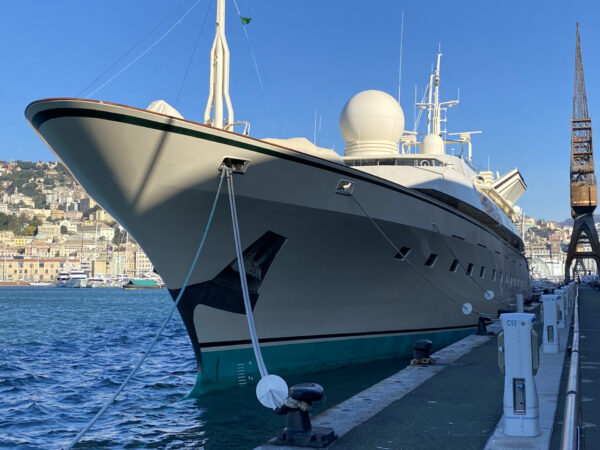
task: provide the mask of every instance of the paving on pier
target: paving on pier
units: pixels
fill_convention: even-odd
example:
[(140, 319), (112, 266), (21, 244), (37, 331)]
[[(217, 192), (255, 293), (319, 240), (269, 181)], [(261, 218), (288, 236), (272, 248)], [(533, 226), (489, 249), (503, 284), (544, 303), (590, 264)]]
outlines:
[[(444, 448), (452, 449), (477, 448), (501, 449), (506, 448), (549, 448), (551, 433), (556, 434), (552, 442), (552, 449), (560, 443), (560, 427), (553, 427), (557, 402), (563, 402), (564, 388), (559, 389), (563, 360), (568, 372), (568, 360), (564, 358), (569, 328), (560, 330), (561, 354), (540, 354), (540, 370), (536, 377), (540, 403), (542, 434), (536, 438), (508, 438), (502, 434), (503, 378), (497, 366), (497, 337), (470, 336), (436, 353), (437, 364), (425, 368), (409, 367), (313, 419), (313, 426), (332, 426), (341, 437), (327, 448), (333, 449), (421, 449)], [(587, 336), (582, 339), (582, 387), (584, 400), (583, 419), (588, 447), (598, 440), (594, 417), (600, 417), (599, 405), (594, 400), (599, 397), (600, 386), (594, 382), (600, 373), (600, 349), (596, 348), (596, 355), (588, 349), (600, 340), (600, 331), (597, 325), (600, 315), (600, 292), (583, 288), (580, 297), (580, 311), (582, 334)], [(539, 313), (535, 328), (541, 338)], [(264, 444), (260, 449), (284, 449)], [(562, 421), (562, 408), (558, 408), (557, 420)]]

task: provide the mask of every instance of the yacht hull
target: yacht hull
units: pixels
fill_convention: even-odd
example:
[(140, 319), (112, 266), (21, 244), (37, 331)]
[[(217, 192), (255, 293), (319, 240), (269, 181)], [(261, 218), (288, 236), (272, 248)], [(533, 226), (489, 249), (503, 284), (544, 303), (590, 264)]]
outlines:
[[(146, 252), (175, 299), (191, 265), (215, 197), (224, 157), (248, 160), (247, 173), (234, 175), (235, 196), (256, 325), (268, 369), (280, 372), (310, 370), (409, 354), (413, 340), (427, 336), (438, 346), (454, 341), (476, 326), (480, 314), (494, 315), (514, 302), (515, 294), (529, 292), (528, 267), (521, 253), (489, 227), (446, 204), (415, 191), (358, 170), (261, 141), (187, 121), (124, 106), (81, 100), (58, 99), (35, 102), (25, 112), (33, 127), (89, 193), (130, 232)], [(232, 384), (244, 384), (257, 377), (239, 283), (227, 193), (224, 183), (207, 241), (178, 308), (195, 349), (199, 372), (195, 393)], [(336, 193), (340, 179), (354, 183), (354, 198)], [(475, 312), (466, 316), (460, 309), (463, 302), (471, 303)], [(494, 290), (495, 300), (484, 299), (484, 290)], [(408, 253), (404, 260), (396, 248)]]

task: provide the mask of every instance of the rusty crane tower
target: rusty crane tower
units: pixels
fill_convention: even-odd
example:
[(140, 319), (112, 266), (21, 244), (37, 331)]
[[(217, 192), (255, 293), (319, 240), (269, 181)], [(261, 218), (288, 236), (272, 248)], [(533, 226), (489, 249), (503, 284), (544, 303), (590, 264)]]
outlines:
[(594, 259), (598, 270), (600, 270), (600, 244), (594, 222), (593, 213), (597, 205), (597, 184), (594, 169), (591, 120), (588, 111), (580, 44), (579, 27), (577, 23), (576, 32), (576, 48), (573, 109), (571, 124), (572, 131), (571, 136), (570, 186), (571, 214), (574, 220), (574, 225), (565, 266), (565, 282), (570, 281), (571, 265), (575, 260), (575, 269), (585, 259)]

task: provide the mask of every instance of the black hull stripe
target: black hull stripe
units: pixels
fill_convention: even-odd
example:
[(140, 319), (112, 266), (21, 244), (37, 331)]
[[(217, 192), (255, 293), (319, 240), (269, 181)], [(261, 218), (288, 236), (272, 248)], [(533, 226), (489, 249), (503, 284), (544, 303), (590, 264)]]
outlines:
[[(258, 339), (261, 344), (307, 340), (328, 339), (350, 337), (359, 337), (383, 335), (404, 334), (408, 334), (428, 332), (437, 332), (473, 328), (477, 327), (477, 324), (470, 325), (449, 327), (402, 330), (378, 331), (370, 332), (348, 333), (313, 335)], [(200, 343), (200, 348), (222, 347), (226, 346), (247, 345), (251, 345), (251, 340), (238, 340)]]
[[(389, 189), (425, 202), (437, 207), (473, 224), (497, 239), (520, 256), (519, 252), (497, 234), (476, 220), (446, 205), (423, 194), (418, 193), (408, 188), (370, 176), (353, 168), (329, 165), (314, 160), (267, 149), (250, 143), (242, 142), (232, 139), (167, 123), (163, 123), (119, 113), (81, 108), (55, 108), (38, 112), (33, 116), (31, 123), (38, 132), (40, 127), (46, 122), (53, 119), (67, 117), (88, 117), (123, 123), (162, 131), (175, 133), (218, 143), (232, 146), (307, 165), (357, 179)], [(178, 119), (169, 119), (173, 121)]]

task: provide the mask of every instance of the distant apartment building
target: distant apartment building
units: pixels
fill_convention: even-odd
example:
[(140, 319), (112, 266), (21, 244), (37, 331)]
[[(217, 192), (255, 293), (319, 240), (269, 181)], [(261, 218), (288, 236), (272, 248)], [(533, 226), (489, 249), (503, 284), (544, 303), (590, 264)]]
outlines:
[(83, 234), (84, 239), (90, 239), (98, 241), (101, 237), (102, 238), (107, 241), (112, 241), (114, 236), (115, 232), (114, 228), (113, 228), (101, 223), (97, 223), (99, 224), (84, 226), (80, 226), (78, 229), (78, 233)]
[(529, 244), (525, 246), (525, 253), (528, 258), (547, 258), (551, 256), (551, 252), (550, 245), (544, 244)]
[(153, 272), (153, 265), (145, 253), (141, 249), (134, 252), (135, 268), (135, 272), (139, 275), (149, 272)]
[(76, 234), (78, 229), (76, 223), (73, 223), (68, 220), (62, 220), (59, 224), (61, 228), (65, 227), (67, 231), (67, 233), (72, 234)]
[(82, 219), (83, 213), (80, 211), (65, 211), (64, 214), (64, 218), (70, 220), (75, 221), (79, 221)]
[(37, 227), (38, 234), (41, 234), (49, 238), (54, 238), (60, 236), (61, 232), (61, 227), (60, 225), (48, 224), (43, 224)]
[(79, 210), (83, 212), (96, 206), (97, 204), (91, 197), (87, 196), (79, 200)]
[(20, 193), (18, 194), (14, 194), (9, 196), (9, 201), (8, 203), (15, 205), (23, 204), (27, 206), (29, 206), (33, 208), (35, 205), (34, 200), (30, 197)]
[(64, 217), (64, 211), (59, 209), (51, 209), (51, 219), (63, 219)]
[[(40, 260), (36, 259), (16, 258), (0, 258), (0, 276), (2, 281), (9, 282), (21, 281), (25, 282), (46, 281), (50, 282), (56, 279), (57, 273), (65, 268), (66, 260), (63, 258), (56, 258)], [(79, 264), (79, 261), (70, 261), (73, 263)]]
[(4, 231), (0, 231), (0, 244), (4, 246), (13, 246), (14, 234), (12, 231), (8, 230), (2, 230)]
[(108, 264), (106, 260), (104, 259), (96, 259), (91, 262), (91, 276), (96, 277), (105, 277), (109, 274), (108, 269)]
[(96, 221), (109, 222), (114, 221), (114, 218), (108, 213), (102, 209), (100, 209), (89, 215), (90, 216), (90, 220)]
[(37, 208), (21, 207), (17, 210), (19, 215), (23, 215), (29, 219), (32, 219), (33, 217), (37, 217), (42, 220), (44, 220), (50, 216), (50, 210)]
[(549, 234), (549, 239), (547, 239), (551, 242), (561, 242), (563, 238), (563, 233), (561, 230), (557, 230), (554, 232)]
[(33, 237), (27, 236), (14, 236), (13, 241), (13, 246), (17, 248), (18, 249), (23, 249), (29, 242), (33, 241)]

